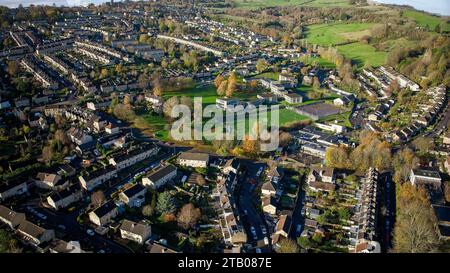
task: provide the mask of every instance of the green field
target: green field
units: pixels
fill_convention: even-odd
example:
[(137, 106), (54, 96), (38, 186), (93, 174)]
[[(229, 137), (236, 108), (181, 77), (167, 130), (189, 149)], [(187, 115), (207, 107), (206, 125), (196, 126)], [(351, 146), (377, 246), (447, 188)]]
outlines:
[(422, 12), (410, 10), (406, 10), (403, 12), (403, 16), (411, 19), (415, 21), (416, 21), (417, 25), (418, 25), (422, 27), (429, 27), (430, 30), (434, 31), (435, 27), (440, 24), (442, 24), (442, 31), (450, 31), (450, 24), (445, 21), (445, 19), (435, 16), (427, 14)]
[(242, 8), (257, 8), (264, 7), (285, 6), (300, 6), (323, 7), (349, 7), (350, 5), (348, 0), (233, 0), (237, 7)]
[(346, 57), (350, 58), (354, 61), (360, 66), (362, 66), (365, 64), (369, 64), (373, 66), (379, 66), (383, 65), (386, 61), (387, 52), (381, 51), (377, 51), (373, 46), (356, 42), (355, 43), (344, 45), (338, 47), (338, 51)]
[(311, 43), (324, 46), (329, 46), (353, 41), (357, 40), (368, 33), (372, 27), (376, 25), (372, 23), (354, 23), (346, 24), (341, 23), (337, 24), (321, 24), (311, 25), (307, 27), (307, 40)]
[(267, 72), (259, 74), (253, 77), (256, 78), (266, 78), (270, 79), (275, 80), (277, 81), (279, 78), (279, 73), (275, 72)]
[(142, 116), (147, 122), (150, 125), (151, 129), (155, 135), (155, 137), (164, 141), (168, 140), (168, 132), (165, 127), (166, 123), (167, 123), (163, 117), (155, 114), (149, 113)]
[(305, 64), (313, 65), (316, 64), (322, 67), (331, 68), (335, 68), (335, 64), (321, 57), (314, 57), (304, 56), (297, 59)]
[(359, 42), (358, 40), (365, 35), (370, 34), (370, 29), (376, 24), (368, 23), (352, 23), (350, 24), (320, 24), (308, 26), (307, 31), (307, 41), (313, 44), (324, 46), (331, 46), (336, 45), (338, 51), (346, 57), (352, 59), (361, 67), (365, 65), (379, 66), (385, 63), (387, 52), (383, 51), (377, 51), (373, 46)]

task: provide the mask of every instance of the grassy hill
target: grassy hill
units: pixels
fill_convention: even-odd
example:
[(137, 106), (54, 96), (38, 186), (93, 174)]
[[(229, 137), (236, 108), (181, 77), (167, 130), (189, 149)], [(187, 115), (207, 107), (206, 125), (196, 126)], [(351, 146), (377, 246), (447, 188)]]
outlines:
[(348, 0), (234, 0), (238, 8), (255, 8), (264, 7), (285, 6), (302, 6), (325, 7), (349, 7), (350, 5)]

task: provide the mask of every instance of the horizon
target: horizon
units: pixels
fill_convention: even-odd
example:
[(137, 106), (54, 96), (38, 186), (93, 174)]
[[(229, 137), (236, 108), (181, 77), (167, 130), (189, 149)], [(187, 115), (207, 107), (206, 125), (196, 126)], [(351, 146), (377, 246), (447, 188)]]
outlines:
[[(439, 0), (430, 2), (426, 0), (373, 0), (373, 1), (381, 4), (404, 5), (410, 6), (416, 10), (429, 13), (436, 15), (445, 17), (450, 15), (450, 4), (445, 0)], [(59, 7), (63, 7), (86, 6), (90, 4), (100, 5), (104, 3), (111, 2), (111, 0), (21, 0), (17, 1), (11, 0), (4, 0), (5, 3), (1, 3), (0, 6), (5, 6), (9, 8), (17, 8), (20, 4), (24, 7), (28, 7), (31, 5), (46, 5), (51, 6), (55, 5)], [(114, 0), (117, 2), (123, 2), (123, 0)], [(133, 1), (137, 0), (130, 0)]]

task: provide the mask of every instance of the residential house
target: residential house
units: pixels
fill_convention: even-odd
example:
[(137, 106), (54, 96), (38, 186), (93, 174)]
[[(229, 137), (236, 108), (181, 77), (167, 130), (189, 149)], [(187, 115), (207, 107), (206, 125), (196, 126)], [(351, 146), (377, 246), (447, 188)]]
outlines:
[(83, 131), (82, 129), (74, 127), (71, 127), (67, 132), (67, 134), (71, 140), (73, 142), (79, 145), (85, 144), (93, 141), (93, 140), (92, 136)]
[(152, 144), (146, 143), (124, 153), (114, 156), (109, 159), (109, 163), (114, 166), (119, 170), (133, 165), (152, 156), (154, 156), (158, 153), (159, 149), (156, 145)]
[(154, 241), (148, 243), (147, 252), (150, 253), (179, 253), (179, 252), (175, 250), (170, 248), (164, 244), (159, 243)]
[(261, 188), (261, 193), (266, 196), (272, 196), (276, 195), (276, 189), (275, 185), (271, 182), (270, 181), (265, 183), (264, 183)]
[(60, 191), (52, 193), (47, 198), (47, 202), (50, 206), (56, 210), (67, 207), (73, 203), (78, 201), (82, 199), (82, 192), (79, 184), (75, 184), (73, 185)]
[(275, 166), (271, 166), (267, 175), (267, 178), (271, 181), (275, 183), (278, 183), (282, 179), (284, 175), (284, 171), (281, 167)]
[(25, 214), (23, 213), (18, 213), (2, 205), (0, 205), (0, 221), (1, 221), (7, 225), (12, 229), (15, 229), (21, 222), (25, 220)]
[(174, 166), (170, 164), (163, 166), (146, 177), (145, 176), (142, 180), (142, 184), (145, 186), (149, 186), (153, 188), (157, 189), (164, 185), (168, 182), (175, 178), (177, 174), (177, 168)]
[(334, 169), (332, 168), (326, 167), (320, 166), (322, 167), (312, 167), (309, 175), (308, 176), (308, 184), (310, 188), (311, 189), (315, 191), (321, 190), (326, 191), (331, 191), (335, 189), (335, 176)]
[(17, 180), (5, 181), (1, 183), (0, 184), (0, 200), (4, 201), (5, 200), (12, 197), (21, 195), (27, 193), (28, 193), (28, 182), (27, 180), (23, 180), (15, 179)]
[(276, 247), (277, 247), (280, 240), (284, 238), (284, 239), (288, 238), (292, 223), (292, 221), (291, 216), (287, 215), (288, 214), (284, 214), (280, 216), (275, 228), (274, 234), (272, 236), (272, 244)]
[(119, 199), (124, 202), (124, 203), (130, 207), (140, 207), (145, 201), (145, 195), (147, 191), (147, 188), (140, 184), (135, 184), (120, 193), (119, 194)]
[(209, 154), (204, 153), (184, 152), (179, 155), (177, 159), (177, 163), (180, 165), (185, 166), (196, 168), (198, 167), (202, 168), (206, 168), (208, 166), (209, 162)]
[(90, 172), (86, 175), (79, 176), (79, 180), (81, 184), (84, 189), (90, 191), (111, 179), (115, 177), (117, 177), (117, 169), (110, 165), (106, 166), (107, 167), (97, 169), (97, 170)]
[(122, 223), (120, 227), (120, 229), (121, 237), (125, 239), (131, 240), (139, 244), (142, 244), (148, 240), (148, 239), (151, 235), (151, 228), (149, 225), (142, 223), (138, 223), (125, 219)]
[(71, 241), (67, 242), (63, 240), (59, 239), (56, 239), (51, 242), (49, 246), (49, 252), (52, 253), (86, 253), (86, 251), (82, 250), (81, 247), (80, 243), (77, 241)]
[(23, 220), (19, 225), (17, 229), (18, 233), (22, 236), (24, 240), (32, 244), (33, 245), (40, 245), (40, 244), (45, 242), (49, 242), (55, 238), (55, 235), (54, 230), (48, 230), (41, 227), (33, 223), (26, 220)]
[(272, 215), (276, 215), (277, 208), (276, 201), (274, 197), (269, 195), (265, 195), (267, 196), (263, 196), (261, 200), (262, 204), (262, 208), (264, 212)]
[(240, 162), (238, 158), (233, 158), (228, 160), (227, 160), (223, 168), (223, 173), (227, 175), (231, 172), (232, 172), (235, 174), (237, 174), (239, 170), (240, 166)]
[(40, 188), (47, 189), (63, 189), (67, 187), (68, 185), (68, 181), (64, 179), (62, 179), (60, 175), (52, 173), (47, 173), (42, 172), (38, 173), (36, 178), (35, 181), (36, 186)]
[(89, 213), (89, 219), (90, 221), (98, 226), (102, 226), (111, 222), (113, 218), (115, 218), (119, 213), (119, 211), (115, 203), (111, 200), (90, 212)]

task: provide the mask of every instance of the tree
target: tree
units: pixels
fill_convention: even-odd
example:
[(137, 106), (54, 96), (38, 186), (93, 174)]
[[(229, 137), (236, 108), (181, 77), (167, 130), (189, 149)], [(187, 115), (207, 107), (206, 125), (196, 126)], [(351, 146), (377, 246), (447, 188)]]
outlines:
[(50, 163), (52, 159), (54, 154), (53, 151), (52, 147), (50, 145), (46, 145), (42, 150), (42, 160), (47, 164), (49, 164)]
[(12, 76), (16, 76), (19, 71), (19, 65), (17, 61), (8, 61), (7, 68), (8, 73)]
[(412, 168), (413, 168), (418, 164), (419, 160), (411, 149), (407, 148), (404, 149), (396, 153), (393, 159), (393, 166), (395, 171), (394, 176), (394, 181), (398, 183), (406, 181), (409, 179), (410, 172)]
[(423, 137), (419, 137), (415, 139), (412, 144), (416, 150), (422, 153), (425, 153), (434, 148), (434, 143), (432, 138)]
[(106, 199), (104, 194), (103, 191), (99, 190), (100, 191), (97, 191), (92, 194), (91, 195), (91, 203), (94, 208), (98, 208), (99, 207), (104, 203)]
[(108, 77), (109, 73), (107, 69), (105, 68), (104, 67), (101, 71), (101, 77), (104, 78)]
[(171, 113), (174, 106), (178, 105), (180, 102), (178, 97), (177, 96), (173, 96), (164, 102), (163, 108), (163, 112), (166, 117), (171, 117)]
[(225, 92), (226, 96), (226, 97), (230, 98), (234, 96), (233, 95), (237, 88), (237, 85), (235, 81), (229, 81), (227, 86), (226, 93)]
[(433, 252), (437, 251), (438, 239), (436, 232), (436, 221), (435, 216), (426, 192), (423, 188), (417, 188), (408, 183), (404, 183), (399, 189), (397, 201), (397, 212), (396, 223), (394, 231), (394, 251), (400, 253), (424, 253)]
[(351, 167), (351, 163), (349, 158), (348, 151), (346, 148), (342, 146), (336, 147), (330, 146), (332, 147), (327, 148), (325, 157), (326, 163), (326, 165), (330, 167), (342, 169), (346, 169)]
[(196, 180), (195, 180), (197, 185), (204, 186), (206, 183), (206, 181), (204, 177), (202, 177), (204, 176), (200, 174), (196, 176)]
[(185, 105), (190, 109), (191, 109), (192, 112), (194, 105), (192, 98), (185, 96), (181, 96), (179, 102), (180, 100), (180, 104)]
[(266, 60), (264, 59), (259, 59), (256, 64), (256, 68), (259, 73), (263, 72), (264, 71), (268, 68), (268, 64)]
[(0, 253), (21, 253), (22, 249), (18, 247), (18, 241), (9, 233), (5, 230), (4, 229), (0, 229)]
[(316, 90), (320, 89), (320, 82), (318, 78), (319, 77), (314, 77), (313, 80), (313, 86), (314, 90)]
[(247, 154), (251, 155), (255, 155), (259, 150), (258, 145), (258, 141), (256, 140), (252, 140), (249, 135), (246, 135), (244, 138), (242, 146), (243, 151)]
[(282, 239), (279, 244), (279, 248), (277, 250), (278, 253), (297, 253), (299, 252), (299, 248), (297, 244), (294, 240), (289, 239), (285, 238), (287, 239)]
[(217, 92), (218, 96), (224, 96), (226, 92), (228, 84), (228, 83), (225, 79), (224, 82), (223, 80), (217, 89)]
[(158, 96), (158, 97), (162, 96), (163, 92), (163, 90), (161, 86), (162, 85), (155, 85), (153, 88), (153, 94), (154, 96)]
[(279, 142), (280, 143), (279, 145), (280, 147), (284, 147), (288, 145), (292, 140), (292, 135), (288, 132), (282, 132), (280, 133)]
[(225, 79), (224, 78), (220, 73), (215, 79), (214, 82), (215, 87), (218, 88)]
[(299, 244), (302, 248), (306, 249), (309, 249), (313, 247), (313, 243), (311, 241), (308, 237), (300, 236), (302, 237), (298, 237), (297, 240), (298, 246)]
[(199, 208), (195, 208), (193, 204), (192, 203), (188, 203), (182, 207), (178, 215), (177, 220), (179, 225), (185, 229), (187, 229), (195, 225), (201, 215), (201, 212)]
[(142, 209), (142, 214), (146, 217), (151, 217), (154, 213), (154, 208), (150, 205), (145, 205)]
[(176, 201), (172, 195), (167, 191), (166, 191), (159, 194), (156, 209), (159, 213), (163, 215), (166, 214), (171, 214), (175, 213), (177, 207), (176, 206)]

